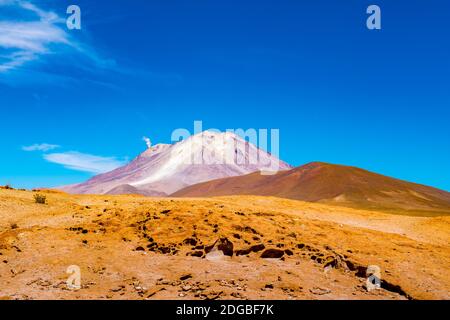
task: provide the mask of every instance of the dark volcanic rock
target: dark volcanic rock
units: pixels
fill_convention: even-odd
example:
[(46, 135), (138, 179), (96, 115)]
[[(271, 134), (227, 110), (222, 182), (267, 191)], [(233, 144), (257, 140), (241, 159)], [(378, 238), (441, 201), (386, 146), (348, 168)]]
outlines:
[(204, 253), (203, 251), (194, 251), (189, 253), (186, 255), (197, 257), (203, 257)]
[(226, 238), (224, 237), (218, 240), (211, 246), (205, 248), (205, 252), (208, 253), (212, 251), (215, 247), (219, 250), (222, 251), (225, 256), (232, 256), (233, 254), (233, 243)]
[(245, 249), (237, 250), (236, 253), (237, 256), (250, 254), (252, 252), (258, 252), (265, 249), (265, 248), (264, 244), (258, 244), (260, 245), (255, 245)]
[(186, 238), (183, 242), (184, 244), (189, 245), (195, 246), (197, 244), (197, 240), (193, 238)]
[(283, 250), (273, 249), (267, 249), (262, 253), (261, 258), (279, 258), (283, 257), (284, 253), (284, 251)]
[(284, 251), (288, 256), (292, 256), (293, 255), (293, 251), (289, 249), (287, 249)]

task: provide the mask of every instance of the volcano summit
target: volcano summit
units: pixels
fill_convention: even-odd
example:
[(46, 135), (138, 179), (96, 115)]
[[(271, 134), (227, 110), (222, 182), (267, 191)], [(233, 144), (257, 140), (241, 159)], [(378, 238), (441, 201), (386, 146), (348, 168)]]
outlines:
[(77, 194), (116, 194), (133, 193), (152, 196), (162, 196), (173, 193), (188, 186), (210, 180), (243, 175), (260, 171), (275, 171), (292, 169), (290, 165), (231, 132), (219, 133), (211, 131), (205, 131), (173, 144), (158, 144), (151, 147), (141, 154), (128, 164), (109, 172), (98, 175), (83, 183), (59, 188), (64, 191)]

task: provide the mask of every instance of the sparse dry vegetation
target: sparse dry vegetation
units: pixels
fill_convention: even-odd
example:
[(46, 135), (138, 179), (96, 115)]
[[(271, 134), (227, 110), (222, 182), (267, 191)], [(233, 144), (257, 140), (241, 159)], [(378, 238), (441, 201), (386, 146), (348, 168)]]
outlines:
[(35, 203), (42, 204), (46, 204), (46, 196), (41, 194), (35, 194), (34, 197)]

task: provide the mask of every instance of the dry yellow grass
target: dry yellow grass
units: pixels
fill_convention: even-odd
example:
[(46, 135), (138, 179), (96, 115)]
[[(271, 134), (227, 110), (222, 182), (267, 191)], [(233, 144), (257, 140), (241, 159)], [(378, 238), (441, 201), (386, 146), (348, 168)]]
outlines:
[[(151, 198), (136, 196), (100, 196), (92, 195), (76, 196), (53, 191), (40, 191), (46, 196), (47, 204), (35, 204), (32, 192), (0, 189), (0, 298), (20, 299), (248, 299), (448, 299), (450, 288), (448, 272), (450, 265), (450, 217), (417, 217), (345, 208), (270, 197), (238, 196), (203, 199)], [(222, 237), (232, 242), (234, 252), (263, 244), (266, 249), (245, 255), (229, 257), (223, 256), (216, 260), (204, 259), (205, 249)], [(378, 265), (382, 273), (383, 289), (368, 292), (365, 288), (365, 268), (369, 265)], [(68, 290), (65, 283), (68, 276), (65, 271), (69, 265), (78, 265), (82, 272), (82, 289), (74, 291)], [(264, 259), (259, 256), (267, 249), (274, 249), (284, 251), (283, 259)], [(189, 277), (185, 279), (181, 276), (187, 273)]]

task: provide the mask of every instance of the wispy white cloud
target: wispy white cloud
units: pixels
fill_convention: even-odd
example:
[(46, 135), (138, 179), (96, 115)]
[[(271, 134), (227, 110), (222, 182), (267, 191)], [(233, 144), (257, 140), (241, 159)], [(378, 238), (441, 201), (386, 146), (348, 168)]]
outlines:
[(26, 21), (22, 21), (13, 19), (0, 21), (0, 48), (9, 53), (0, 56), (0, 72), (4, 72), (18, 68), (31, 61), (37, 60), (43, 55), (51, 53), (51, 46), (56, 45), (73, 46), (66, 31), (62, 28), (64, 20), (52, 11), (46, 11), (38, 7), (29, 1), (19, 0), (0, 0), (0, 7), (9, 6), (35, 15), (35, 19)]
[[(77, 41), (76, 38), (69, 34), (66, 28), (66, 20), (51, 10), (46, 10), (37, 6), (30, 0), (0, 0), (0, 10), (4, 7), (12, 8), (18, 14), (10, 18), (4, 18), (0, 23), (0, 74), (19, 69), (27, 70), (23, 68), (34, 61), (36, 62), (42, 60), (46, 56), (61, 54), (68, 56), (72, 55), (85, 60), (77, 59), (77, 69), (85, 69), (97, 72), (101, 69), (111, 71), (117, 71), (118, 69), (115, 61), (111, 59), (103, 59), (92, 47), (87, 44)], [(57, 59), (58, 63), (62, 64), (65, 60)], [(69, 62), (70, 66), (74, 65)]]
[(28, 146), (23, 146), (21, 150), (29, 152), (34, 151), (41, 151), (46, 152), (60, 147), (59, 145), (43, 143), (41, 144), (35, 144)]
[(61, 18), (55, 13), (51, 11), (47, 11), (43, 10), (35, 5), (29, 1), (23, 0), (5, 0), (7, 1), (15, 3), (24, 9), (34, 12), (41, 20), (41, 21), (48, 22), (56, 22), (63, 23), (66, 21), (65, 20)]
[(105, 157), (87, 154), (82, 153), (74, 151), (69, 151), (71, 152), (44, 154), (44, 159), (50, 162), (62, 165), (68, 169), (79, 171), (87, 172), (97, 174), (108, 172), (117, 168), (125, 164), (125, 161), (121, 161), (114, 157)]
[[(172, 86), (184, 80), (181, 75), (170, 73), (158, 73), (146, 71), (142, 68), (125, 68), (117, 64), (115, 59), (106, 58), (103, 53), (99, 53), (93, 45), (88, 32), (83, 31), (71, 31), (67, 30), (65, 12), (60, 15), (44, 7), (49, 1), (25, 0), (0, 0), (0, 73), (0, 83), (5, 83), (12, 86), (39, 86), (44, 85), (61, 86), (72, 85), (82, 82), (119, 90), (123, 87), (115, 84), (121, 83), (126, 79), (143, 80), (147, 83), (154, 83)], [(2, 12), (3, 8), (8, 8), (7, 13)]]

